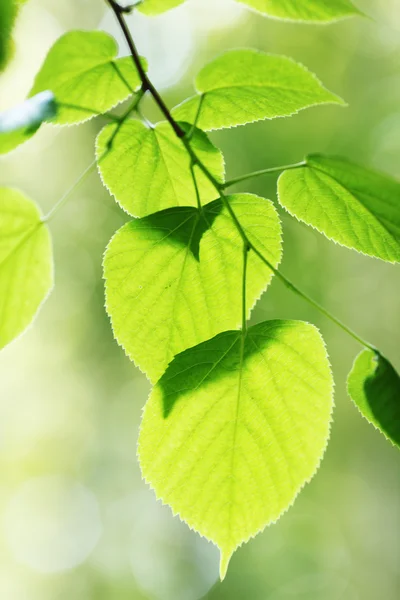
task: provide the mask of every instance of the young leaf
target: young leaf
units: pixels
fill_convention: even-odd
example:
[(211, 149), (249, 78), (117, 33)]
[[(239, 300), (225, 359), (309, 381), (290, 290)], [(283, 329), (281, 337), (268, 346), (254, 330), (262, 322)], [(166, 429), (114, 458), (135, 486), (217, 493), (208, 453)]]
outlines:
[(24, 142), (31, 138), (41, 125), (43, 121), (51, 119), (57, 114), (57, 106), (52, 92), (45, 91), (27, 100), (23, 103), (15, 107), (0, 114), (0, 155), (9, 152)]
[[(168, 122), (161, 122), (154, 128), (149, 128), (137, 120), (128, 120), (121, 126), (114, 124), (107, 125), (100, 133), (97, 140), (97, 156), (99, 160), (99, 170), (104, 184), (115, 197), (123, 209), (133, 216), (145, 216), (168, 207), (177, 206), (197, 206), (195, 187), (190, 169), (190, 158), (181, 140), (177, 138)], [(224, 160), (221, 152), (209, 140), (205, 133), (196, 128), (191, 141), (192, 147), (200, 159), (221, 184), (224, 179)], [(199, 168), (194, 166), (202, 203), (206, 204), (217, 197), (218, 193)], [(107, 153), (108, 142), (113, 138), (112, 149)]]
[(342, 158), (314, 155), (306, 158), (307, 165), (301, 168), (284, 172), (279, 179), (278, 186), (279, 202), (288, 212), (325, 235), (330, 239), (342, 245), (368, 255), (390, 262), (400, 262), (400, 183), (383, 174), (379, 174), (354, 164)]
[(353, 4), (350, 0), (236, 0), (247, 5), (259, 12), (271, 17), (285, 20), (318, 23), (325, 23), (339, 20), (344, 18), (362, 14)]
[(126, 99), (140, 87), (140, 80), (135, 67), (130, 56), (116, 59), (118, 48), (114, 38), (101, 31), (71, 31), (59, 38), (50, 50), (41, 69), (37, 75), (30, 95), (49, 89), (53, 92), (59, 105), (58, 116), (54, 122), (61, 125), (79, 123), (83, 122), (99, 114), (107, 111)]
[(316, 472), (327, 443), (333, 403), (333, 383), (325, 347), (318, 330), (308, 323), (276, 320), (262, 323), (250, 328), (243, 341), (241, 331), (228, 331), (180, 354), (173, 360), (151, 394), (145, 408), (140, 434), (138, 453), (143, 476), (161, 499), (191, 527), (216, 544), (221, 550), (220, 574), (224, 577), (232, 554), (238, 547), (276, 520), (292, 503), (301, 488)]
[(6, 188), (0, 188), (0, 348), (2, 348), (25, 330), (32, 321), (40, 306), (47, 296), (53, 283), (52, 253), (50, 235), (46, 226), (42, 221), (38, 208), (33, 202), (18, 191)]
[(327, 90), (316, 77), (303, 66), (286, 57), (273, 55), (250, 49), (229, 51), (216, 58), (202, 69), (195, 80), (196, 89), (200, 95), (188, 99), (174, 109), (173, 114), (176, 119), (193, 123), (198, 117), (197, 124), (201, 129), (210, 130), (240, 125), (261, 120), (292, 115), (305, 108), (315, 105), (327, 103), (343, 104), (342, 100)]
[(363, 416), (381, 432), (395, 445), (400, 448), (400, 377), (388, 360), (376, 352), (369, 350), (363, 350), (356, 359), (348, 378), (348, 391), (351, 398)]
[[(104, 260), (104, 272), (106, 291), (106, 308), (111, 319), (115, 337), (131, 359), (142, 369), (153, 383), (159, 378), (174, 355), (228, 328), (237, 327), (241, 319), (242, 242), (229, 214), (219, 199), (203, 208), (202, 215), (197, 209), (189, 207), (172, 208), (128, 223), (118, 231), (108, 246)], [(250, 239), (268, 258), (275, 267), (279, 264), (281, 256), (281, 231), (279, 219), (273, 204), (267, 200), (247, 193), (228, 197), (234, 211)], [(272, 277), (270, 270), (250, 251), (248, 265), (247, 304), (249, 311)]]
[(186, 0), (144, 0), (138, 4), (137, 9), (141, 12), (147, 15), (152, 16), (165, 12), (182, 4)]

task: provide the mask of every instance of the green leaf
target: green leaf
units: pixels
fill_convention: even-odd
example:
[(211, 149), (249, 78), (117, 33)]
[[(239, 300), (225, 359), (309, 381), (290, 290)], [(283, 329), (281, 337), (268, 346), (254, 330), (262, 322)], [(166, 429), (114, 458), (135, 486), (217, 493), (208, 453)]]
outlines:
[(59, 112), (55, 123), (63, 125), (83, 122), (109, 110), (126, 99), (136, 90), (140, 87), (140, 80), (130, 56), (116, 59), (118, 48), (114, 38), (101, 31), (71, 31), (59, 38), (50, 50), (41, 69), (37, 75), (30, 95), (49, 89), (53, 92), (59, 105)]
[(9, 152), (24, 142), (31, 138), (41, 125), (43, 121), (51, 119), (57, 114), (57, 106), (52, 92), (45, 91), (27, 100), (22, 104), (0, 114), (0, 155)]
[(271, 17), (285, 20), (318, 23), (325, 23), (339, 20), (344, 18), (363, 14), (354, 5), (350, 0), (236, 0), (247, 5), (259, 12)]
[(316, 77), (303, 66), (286, 57), (267, 54), (251, 49), (243, 49), (226, 52), (204, 67), (197, 76), (195, 83), (199, 95), (188, 99), (174, 109), (173, 114), (176, 119), (193, 123), (198, 115), (197, 125), (202, 129), (211, 130), (240, 125), (261, 120), (292, 115), (305, 108), (319, 104), (332, 103), (344, 104), (342, 100), (327, 90)]
[(264, 322), (249, 329), (242, 346), (242, 332), (228, 331), (180, 354), (171, 363), (151, 394), (145, 408), (140, 434), (138, 452), (143, 476), (154, 489), (158, 497), (194, 529), (217, 545), (221, 550), (220, 578), (225, 576), (230, 558), (236, 548), (279, 518), (292, 503), (302, 487), (316, 472), (327, 443), (333, 403), (333, 382), (324, 344), (317, 329), (308, 323), (276, 320)]
[[(159, 378), (174, 355), (228, 328), (237, 327), (241, 319), (242, 242), (229, 214), (219, 199), (204, 207), (202, 216), (197, 209), (189, 207), (175, 207), (129, 223), (118, 231), (108, 246), (104, 260), (104, 274), (106, 285), (106, 308), (111, 319), (115, 337), (131, 359), (142, 369), (153, 383)], [(248, 237), (276, 268), (281, 259), (281, 231), (279, 219), (273, 204), (269, 201), (250, 194), (227, 196)], [(248, 266), (247, 305), (250, 309), (268, 284), (273, 273), (250, 251)]]
[(19, 3), (15, 0), (1, 0), (0, 5), (0, 71), (4, 69), (10, 57), (12, 47), (11, 38), (12, 31), (18, 11)]
[(390, 262), (400, 262), (400, 183), (385, 175), (377, 173), (354, 164), (342, 158), (314, 155), (306, 158), (306, 166), (282, 173), (278, 183), (278, 194), (280, 203), (288, 212), (325, 235), (330, 239), (342, 245), (368, 255)]
[(147, 15), (152, 16), (165, 12), (178, 6), (186, 0), (144, 0), (138, 4), (137, 9), (141, 12)]
[[(107, 125), (100, 133), (97, 140), (97, 155), (99, 162), (99, 170), (104, 184), (115, 197), (123, 209), (133, 216), (145, 216), (168, 207), (177, 206), (197, 206), (194, 184), (190, 169), (190, 158), (181, 140), (177, 138), (168, 122), (161, 122), (154, 128), (149, 128), (137, 120), (128, 120), (120, 127), (115, 124)], [(222, 154), (209, 140), (205, 133), (196, 129), (190, 143), (199, 158), (221, 184), (224, 179), (224, 160)], [(219, 196), (214, 187), (199, 168), (194, 167), (203, 205)], [(112, 149), (106, 153), (108, 142), (113, 138)]]
[(388, 360), (376, 352), (369, 350), (363, 350), (356, 359), (348, 378), (348, 392), (351, 398), (364, 417), (391, 441), (395, 445), (400, 448), (400, 377)]
[(0, 348), (2, 348), (24, 331), (33, 320), (39, 308), (49, 293), (53, 284), (53, 276), (52, 253), (50, 235), (46, 225), (41, 220), (41, 216), (36, 205), (19, 191), (7, 188), (0, 188)]

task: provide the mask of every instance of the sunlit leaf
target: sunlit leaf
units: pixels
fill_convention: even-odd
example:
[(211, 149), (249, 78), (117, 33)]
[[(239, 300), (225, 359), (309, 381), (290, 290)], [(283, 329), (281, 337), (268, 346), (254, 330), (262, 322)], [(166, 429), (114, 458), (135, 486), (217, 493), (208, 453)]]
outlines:
[(336, 21), (344, 18), (362, 14), (354, 5), (350, 0), (236, 0), (247, 5), (255, 10), (268, 16), (285, 20), (309, 22), (320, 23)]
[[(177, 138), (170, 125), (164, 121), (152, 129), (135, 120), (127, 120), (118, 130), (117, 134), (112, 138), (118, 126), (114, 124), (108, 125), (100, 132), (97, 142), (97, 156), (99, 160), (99, 169), (103, 182), (123, 208), (133, 216), (145, 216), (168, 207), (177, 206), (197, 206), (194, 183), (190, 169), (190, 158), (181, 140)], [(191, 140), (192, 147), (200, 159), (219, 182), (223, 183), (224, 173), (224, 160), (221, 152), (213, 145), (202, 131), (196, 130)], [(195, 166), (196, 179), (203, 204), (215, 199), (219, 194), (199, 168)], [(106, 154), (107, 143), (113, 138), (112, 149)]]
[(174, 109), (173, 114), (176, 119), (189, 122), (195, 122), (197, 117), (197, 124), (201, 129), (208, 130), (224, 128), (272, 118), (292, 115), (305, 108), (319, 104), (332, 103), (344, 104), (342, 100), (327, 90), (316, 77), (303, 66), (286, 57), (273, 55), (250, 49), (228, 51), (215, 59), (201, 70), (194, 82), (199, 95), (190, 98)]
[(341, 158), (318, 155), (311, 155), (306, 160), (307, 165), (301, 168), (284, 172), (278, 182), (279, 201), (288, 212), (341, 245), (390, 262), (400, 262), (400, 183), (385, 175), (361, 167)]
[[(106, 307), (111, 319), (115, 337), (131, 359), (145, 372), (152, 381), (156, 381), (175, 354), (229, 328), (237, 327), (241, 319), (242, 241), (227, 211), (218, 199), (204, 208), (202, 217), (195, 208), (185, 207), (170, 209), (129, 223), (119, 230), (109, 244), (104, 261), (104, 275), (106, 283)], [(275, 267), (279, 264), (281, 255), (281, 230), (278, 216), (271, 202), (250, 194), (228, 196), (230, 203), (249, 237)], [(248, 270), (247, 303), (249, 309), (267, 286), (272, 276), (270, 270), (250, 251)]]
[(147, 15), (153, 16), (167, 11), (176, 7), (186, 1), (184, 0), (144, 0), (138, 4), (137, 9), (141, 12)]
[(400, 448), (400, 377), (388, 360), (376, 352), (367, 349), (362, 351), (356, 359), (348, 378), (348, 393), (364, 417), (380, 431), (384, 434), (387, 439)]
[(53, 119), (57, 112), (57, 106), (52, 92), (45, 91), (27, 100), (23, 103), (0, 114), (0, 154), (9, 152), (24, 142), (31, 138), (41, 125), (43, 121)]
[(235, 549), (277, 519), (290, 506), (300, 489), (315, 473), (327, 443), (333, 400), (333, 383), (324, 344), (319, 333), (312, 325), (294, 321), (268, 321), (250, 328), (243, 342), (239, 331), (228, 331), (180, 354), (172, 362), (152, 392), (145, 408), (139, 440), (139, 458), (143, 476), (154, 489), (158, 497), (193, 528), (219, 546), (221, 553), (220, 573), (223, 579), (231, 556)]
[(50, 237), (47, 227), (42, 221), (38, 208), (33, 202), (18, 191), (6, 188), (0, 188), (0, 348), (2, 348), (25, 330), (34, 318), (40, 306), (47, 296), (53, 283), (52, 251)]
[(135, 67), (130, 56), (122, 58), (117, 58), (118, 48), (115, 40), (109, 35), (100, 31), (71, 31), (59, 38), (50, 50), (41, 69), (37, 75), (30, 96), (47, 89), (53, 92), (59, 105), (59, 111), (55, 122), (59, 124), (70, 124), (83, 122), (99, 114), (107, 111), (126, 99), (140, 86), (140, 80)]

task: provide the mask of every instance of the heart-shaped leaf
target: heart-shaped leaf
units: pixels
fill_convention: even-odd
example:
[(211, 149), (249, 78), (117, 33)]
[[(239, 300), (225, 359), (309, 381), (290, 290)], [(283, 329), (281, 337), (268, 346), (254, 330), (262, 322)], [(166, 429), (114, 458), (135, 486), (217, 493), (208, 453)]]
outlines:
[[(176, 354), (226, 329), (237, 327), (241, 321), (242, 241), (221, 199), (203, 207), (202, 213), (191, 207), (169, 209), (129, 223), (120, 229), (108, 245), (104, 260), (104, 275), (106, 283), (106, 307), (111, 319), (115, 337), (129, 356), (148, 376), (151, 381), (156, 381)], [(227, 198), (249, 238), (276, 268), (281, 259), (281, 230), (278, 216), (272, 202), (249, 194), (231, 195)], [(248, 263), (247, 307), (251, 308), (271, 279), (272, 273), (254, 253), (250, 251)]]

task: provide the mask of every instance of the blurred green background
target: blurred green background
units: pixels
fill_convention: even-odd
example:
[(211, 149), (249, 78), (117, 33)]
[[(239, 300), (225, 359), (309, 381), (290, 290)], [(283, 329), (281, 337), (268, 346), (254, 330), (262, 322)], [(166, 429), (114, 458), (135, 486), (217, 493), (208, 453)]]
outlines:
[[(196, 600), (200, 598), (239, 600), (398, 600), (400, 593), (400, 454), (360, 417), (346, 395), (345, 378), (359, 349), (356, 343), (275, 281), (254, 310), (253, 322), (271, 318), (296, 318), (309, 320), (321, 328), (328, 346), (336, 382), (336, 408), (330, 444), (320, 470), (282, 519), (234, 554), (225, 583), (217, 583), (218, 555), (216, 549), (191, 531), (160, 504), (140, 478), (135, 448), (142, 408), (149, 390), (149, 384), (114, 342), (105, 312), (101, 271), (102, 254), (110, 236), (127, 219), (93, 174), (52, 222), (56, 267), (56, 286), (32, 328), (0, 354), (0, 598), (6, 600)], [(327, 86), (347, 99), (348, 109), (328, 106), (311, 109), (291, 118), (256, 124), (212, 135), (225, 153), (229, 178), (258, 168), (295, 162), (314, 151), (338, 153), (400, 177), (400, 0), (359, 0), (357, 4), (373, 18), (351, 20), (326, 27), (302, 26), (263, 19), (228, 0), (189, 0), (185, 5), (159, 18), (129, 17), (140, 51), (150, 60), (151, 74), (171, 106), (191, 93), (193, 74), (210, 58), (227, 48), (248, 46), (291, 56), (317, 73)], [(323, 237), (283, 214), (285, 252), (282, 270), (297, 284), (380, 349), (400, 370), (400, 269), (329, 243)], [(48, 211), (93, 159), (94, 138), (104, 122), (101, 118), (78, 128), (44, 127), (28, 144), (0, 160), (0, 185), (20, 187)], [(72, 28), (102, 28), (120, 37), (114, 22), (99, 0), (30, 0), (21, 12), (16, 29), (14, 59), (0, 79), (0, 110), (23, 100), (50, 45), (65, 31)], [(269, 176), (237, 187), (275, 200), (276, 178)], [(159, 119), (150, 101), (144, 109), (149, 119)]]

